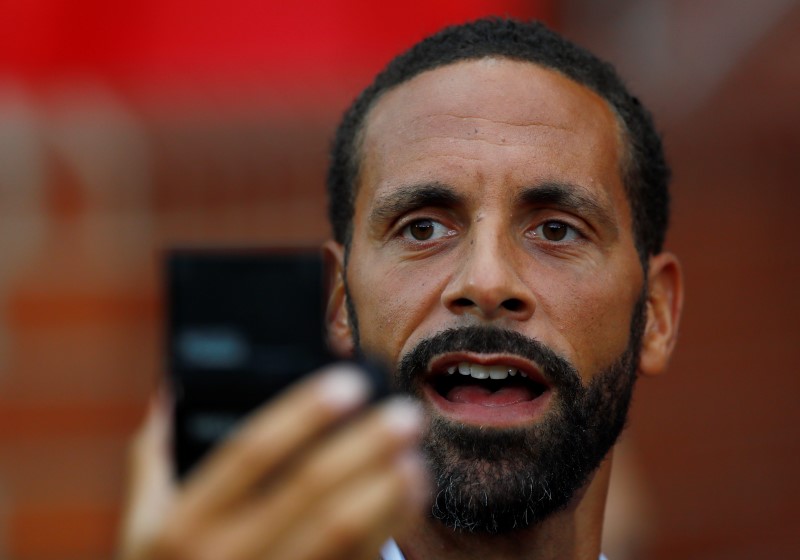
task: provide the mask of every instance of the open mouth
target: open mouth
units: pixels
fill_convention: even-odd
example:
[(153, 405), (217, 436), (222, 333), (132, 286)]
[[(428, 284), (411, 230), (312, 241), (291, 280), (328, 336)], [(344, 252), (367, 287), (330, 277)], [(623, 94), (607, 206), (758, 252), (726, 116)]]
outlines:
[(426, 393), (430, 401), (445, 414), (470, 423), (507, 423), (529, 419), (539, 413), (546, 404), (551, 393), (550, 386), (536, 367), (527, 361), (501, 356), (474, 356), (441, 357), (432, 361), (426, 379)]
[(448, 401), (491, 406), (506, 406), (520, 402), (530, 401), (542, 395), (548, 387), (527, 376), (526, 372), (510, 365), (498, 364), (488, 366), (467, 362), (461, 362), (446, 368), (446, 374), (430, 378), (431, 385), (440, 396)]

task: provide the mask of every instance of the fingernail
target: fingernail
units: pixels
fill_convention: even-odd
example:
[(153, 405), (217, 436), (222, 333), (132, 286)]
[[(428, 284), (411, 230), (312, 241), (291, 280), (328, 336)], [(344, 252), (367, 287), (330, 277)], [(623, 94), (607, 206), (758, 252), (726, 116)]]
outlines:
[(416, 402), (406, 397), (392, 397), (383, 407), (383, 419), (387, 426), (400, 435), (405, 435), (410, 436), (419, 434), (423, 423), (423, 414), (420, 405)]
[(322, 375), (319, 388), (324, 400), (335, 408), (350, 409), (365, 402), (369, 394), (369, 385), (363, 374), (350, 366), (336, 366)]

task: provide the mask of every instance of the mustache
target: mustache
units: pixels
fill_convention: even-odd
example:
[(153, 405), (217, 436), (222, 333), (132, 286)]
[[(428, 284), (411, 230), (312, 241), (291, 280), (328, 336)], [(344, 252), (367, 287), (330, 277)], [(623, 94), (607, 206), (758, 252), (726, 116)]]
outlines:
[(397, 370), (397, 382), (400, 389), (411, 392), (433, 357), (440, 354), (454, 352), (497, 353), (513, 354), (533, 362), (539, 367), (543, 375), (553, 386), (566, 389), (579, 390), (582, 385), (577, 369), (566, 359), (541, 342), (514, 331), (493, 326), (483, 325), (447, 329), (421, 341), (402, 358)]

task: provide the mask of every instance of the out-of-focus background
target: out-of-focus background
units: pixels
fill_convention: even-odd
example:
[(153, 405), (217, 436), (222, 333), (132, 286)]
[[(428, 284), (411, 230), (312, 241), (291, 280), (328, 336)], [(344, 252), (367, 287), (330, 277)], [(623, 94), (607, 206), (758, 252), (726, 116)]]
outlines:
[(107, 2), (96, 0), (0, 0), (0, 488), (0, 557), (13, 560), (99, 559), (111, 556), (120, 511), (126, 445), (162, 372), (160, 250), (173, 245), (318, 243), (328, 235), (323, 188), (327, 148), (337, 119), (351, 99), (393, 55), (443, 25), (490, 14), (544, 19), (569, 37), (613, 61), (630, 85), (655, 112), (675, 171), (673, 227), (667, 244), (684, 259), (687, 299), (681, 339), (669, 375), (640, 383), (625, 446), (612, 523), (621, 526), (621, 539), (606, 546), (622, 558), (727, 560), (800, 557), (800, 296), (800, 225), (800, 2), (789, 0), (610, 0), (475, 0), (381, 3), (348, 0), (308, 2), (150, 0)]

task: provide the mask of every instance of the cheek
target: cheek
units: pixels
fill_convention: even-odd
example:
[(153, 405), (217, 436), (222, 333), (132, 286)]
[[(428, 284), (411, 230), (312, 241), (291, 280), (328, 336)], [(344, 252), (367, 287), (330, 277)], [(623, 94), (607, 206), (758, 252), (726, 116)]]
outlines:
[(610, 274), (597, 273), (589, 277), (561, 282), (549, 300), (556, 303), (548, 306), (548, 312), (568, 347), (574, 365), (588, 376), (609, 366), (625, 351), (628, 346), (632, 313), (639, 294), (635, 287), (642, 285), (632, 281), (624, 282)]
[(376, 255), (372, 258), (351, 262), (348, 272), (349, 287), (358, 318), (359, 332), (363, 349), (378, 355), (394, 364), (413, 342), (414, 335), (436, 307), (440, 299), (440, 280), (425, 270), (420, 270), (419, 263), (414, 266), (386, 262)]

